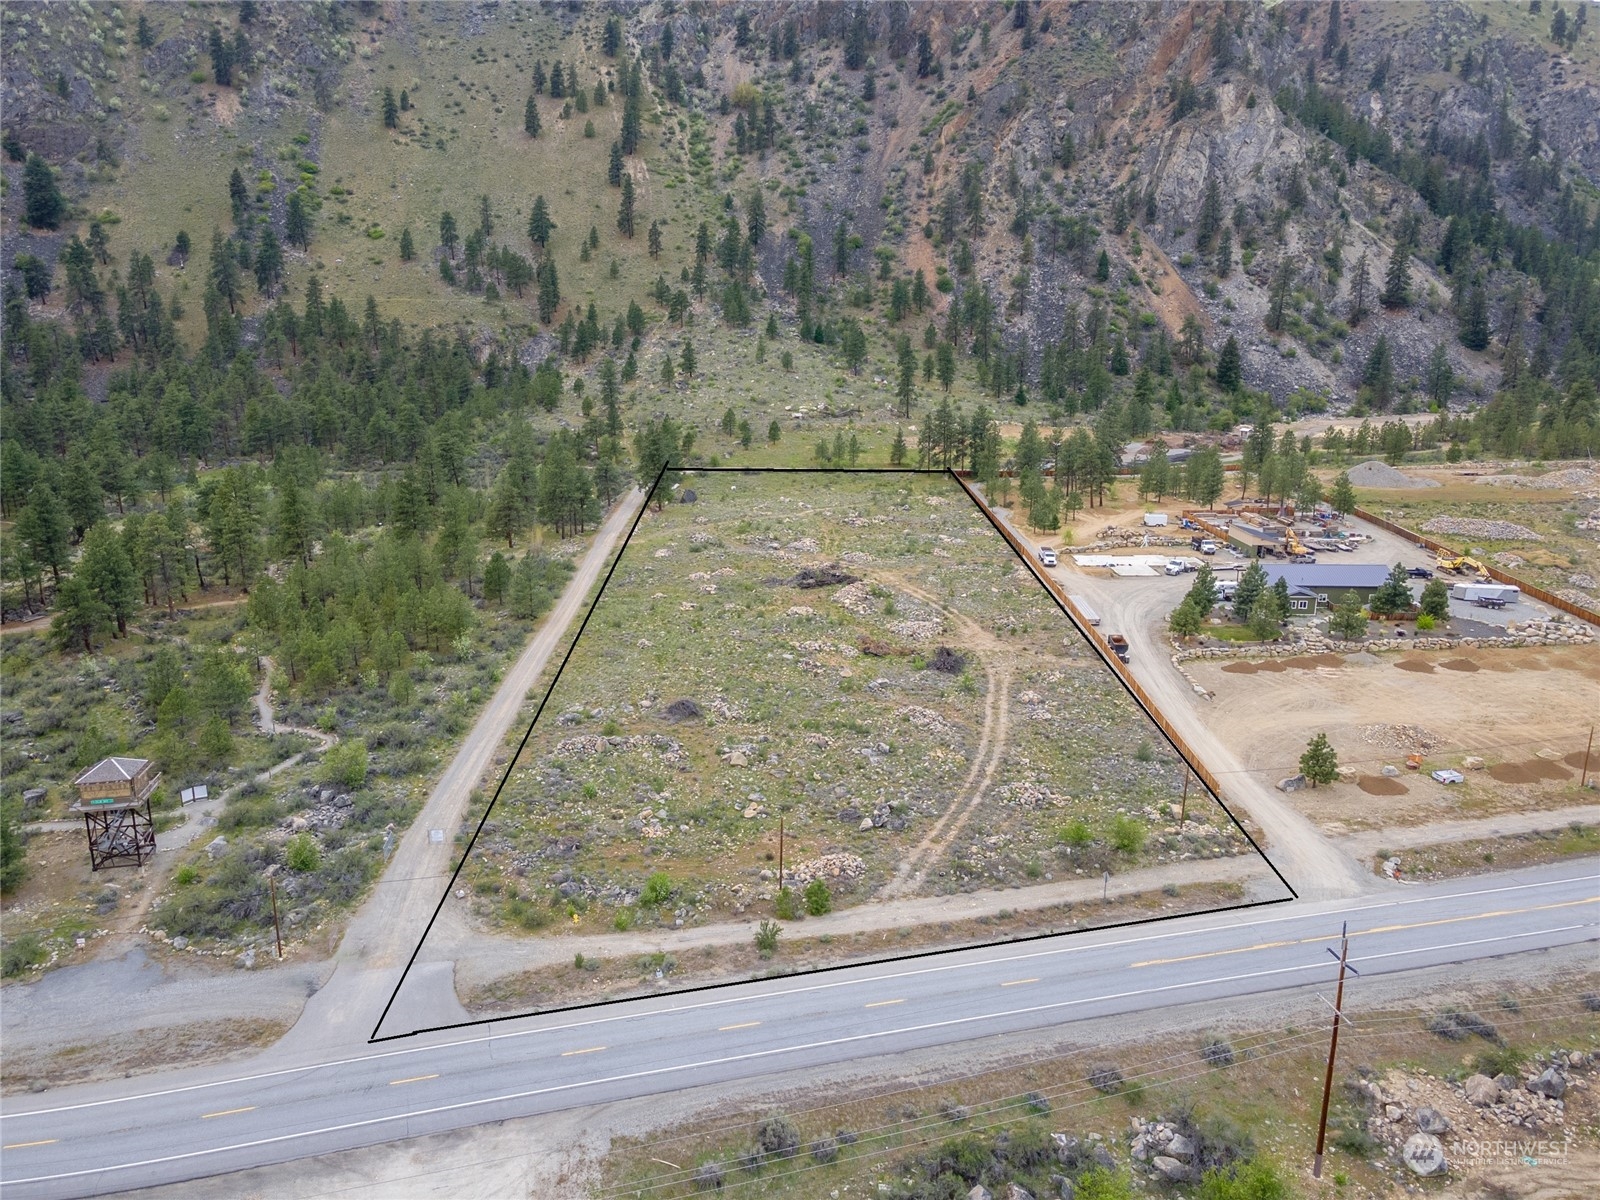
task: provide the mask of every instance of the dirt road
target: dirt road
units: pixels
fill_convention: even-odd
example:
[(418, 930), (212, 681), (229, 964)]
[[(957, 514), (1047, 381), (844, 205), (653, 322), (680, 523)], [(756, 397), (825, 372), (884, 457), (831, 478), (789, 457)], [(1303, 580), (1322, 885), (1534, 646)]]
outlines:
[(892, 880), (882, 890), (882, 899), (889, 900), (912, 894), (924, 884), (928, 872), (950, 848), (981, 803), (1005, 754), (1010, 728), (1009, 705), (1014, 666), (1012, 652), (1000, 640), (976, 622), (939, 602), (932, 594), (914, 586), (898, 576), (885, 575), (894, 585), (940, 611), (961, 630), (961, 645), (979, 656), (986, 676), (985, 713), (978, 746), (973, 755), (972, 764), (958, 794), (922, 840), (901, 861)]
[(364, 906), (352, 921), (335, 956), (335, 975), (307, 1006), (304, 1016), (280, 1046), (289, 1052), (309, 1052), (365, 1041), (434, 910), (460, 853), (453, 836), (467, 815), (467, 800), (503, 744), (528, 695), (590, 595), (645, 499), (636, 489), (614, 508), (542, 627), (508, 671), (435, 786)]

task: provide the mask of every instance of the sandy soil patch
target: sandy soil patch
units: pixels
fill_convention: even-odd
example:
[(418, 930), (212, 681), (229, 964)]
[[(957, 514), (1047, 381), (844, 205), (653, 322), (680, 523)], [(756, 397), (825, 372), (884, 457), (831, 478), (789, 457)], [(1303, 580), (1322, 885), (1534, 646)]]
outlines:
[[(1600, 647), (1484, 649), (1469, 656), (1447, 652), (1408, 651), (1404, 657), (1357, 655), (1312, 675), (1297, 669), (1267, 670), (1249, 660), (1188, 662), (1186, 668), (1216, 699), (1199, 711), (1216, 739), (1236, 748), (1247, 769), (1271, 785), (1293, 773), (1310, 737), (1324, 731), (1355, 780), (1291, 794), (1290, 802), (1331, 834), (1574, 805), (1600, 672)], [(1381, 775), (1383, 765), (1403, 766), (1406, 753), (1425, 753), (1420, 771), (1397, 780)], [(1425, 742), (1370, 735), (1373, 729), (1402, 727), (1428, 731)], [(1464, 770), (1466, 783), (1447, 787), (1428, 778), (1429, 771), (1445, 767)], [(1465, 770), (1469, 755), (1487, 760), (1488, 770)]]

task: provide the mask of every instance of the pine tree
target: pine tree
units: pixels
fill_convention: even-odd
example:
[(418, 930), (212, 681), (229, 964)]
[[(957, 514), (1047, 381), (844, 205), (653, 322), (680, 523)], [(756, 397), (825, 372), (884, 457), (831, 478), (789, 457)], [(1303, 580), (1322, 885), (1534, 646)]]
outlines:
[(653, 220), (648, 231), (648, 248), (651, 258), (658, 258), (662, 249), (662, 236), (660, 226), (658, 221)]
[(406, 227), (402, 231), (399, 243), (399, 257), (402, 262), (414, 261), (415, 255), (414, 243), (410, 229)]
[(1300, 772), (1313, 787), (1336, 782), (1339, 776), (1337, 757), (1325, 733), (1319, 732), (1309, 742), (1306, 750), (1299, 759)]
[(292, 245), (297, 245), (303, 250), (309, 250), (310, 221), (301, 191), (297, 189), (290, 193), (287, 204), (285, 232), (286, 240)]
[(535, 95), (531, 92), (525, 104), (524, 119), (524, 131), (531, 138), (537, 138), (542, 128), (540, 116)]
[(532, 243), (542, 248), (547, 248), (550, 236), (556, 227), (551, 220), (545, 198), (540, 194), (535, 197), (530, 214), (528, 229), (528, 237)]
[(141, 597), (138, 577), (119, 537), (109, 524), (102, 522), (90, 529), (84, 537), (83, 551), (76, 575), (104, 606), (108, 615), (114, 620), (118, 637), (127, 634), (127, 619), (137, 611)]
[(399, 107), (392, 88), (387, 85), (383, 88), (382, 97), (382, 118), (384, 127), (391, 130), (398, 128), (399, 118)]
[(56, 229), (66, 213), (66, 203), (59, 190), (54, 173), (46, 161), (37, 154), (29, 152), (24, 169), (25, 214), (29, 225), (41, 229)]
[(1357, 505), (1358, 501), (1347, 471), (1342, 471), (1335, 478), (1329, 498), (1329, 502), (1334, 512), (1344, 515), (1351, 514)]
[(697, 367), (697, 361), (692, 341), (686, 338), (681, 357), (681, 373), (687, 378), (691, 378), (695, 375)]
[(51, 568), (53, 580), (59, 587), (61, 580), (61, 571), (70, 561), (69, 541), (70, 532), (65, 510), (49, 483), (40, 483), (32, 491), (27, 505), (17, 517), (16, 534), (27, 547), (33, 563)]
[(273, 294), (282, 278), (283, 257), (279, 242), (269, 225), (262, 229), (255, 255), (254, 270), (259, 292), (269, 296)]
[(66, 650), (80, 645), (87, 654), (94, 651), (94, 635), (110, 627), (112, 623), (112, 615), (107, 605), (78, 577), (69, 577), (58, 585), (55, 601), (58, 615), (52, 620), (51, 635), (59, 649)]
[(1436, 408), (1443, 409), (1449, 399), (1454, 387), (1454, 375), (1444, 342), (1436, 344), (1429, 361), (1426, 378), (1427, 391)]
[(635, 193), (631, 175), (623, 175), (622, 192), (616, 226), (625, 237), (633, 238), (635, 230)]
[(609, 154), (607, 178), (610, 185), (614, 187), (621, 187), (624, 168), (622, 148), (620, 142), (614, 140), (610, 148)]
[(1385, 285), (1379, 301), (1386, 307), (1393, 309), (1406, 307), (1410, 301), (1410, 267), (1411, 247), (1408, 239), (1402, 238), (1394, 248), (1386, 274)]
[(1219, 355), (1216, 367), (1216, 378), (1219, 387), (1230, 393), (1237, 392), (1242, 384), (1242, 354), (1235, 336), (1230, 335)]
[(1233, 602), (1234, 613), (1237, 620), (1241, 622), (1247, 622), (1255, 605), (1266, 592), (1268, 587), (1265, 570), (1257, 559), (1242, 573), (1235, 591)]
[(1351, 282), (1348, 318), (1351, 328), (1358, 327), (1367, 314), (1371, 285), (1367, 251), (1363, 250)]
[(1469, 288), (1462, 307), (1459, 322), (1459, 340), (1464, 347), (1477, 351), (1486, 350), (1489, 344), (1490, 335), (1487, 291), (1480, 279), (1475, 279)]

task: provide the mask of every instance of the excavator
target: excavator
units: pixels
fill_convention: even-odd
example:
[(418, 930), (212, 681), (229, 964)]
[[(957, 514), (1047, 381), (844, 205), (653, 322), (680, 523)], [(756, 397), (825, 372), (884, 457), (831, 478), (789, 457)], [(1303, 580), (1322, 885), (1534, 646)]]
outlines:
[(1436, 568), (1440, 570), (1465, 574), (1469, 572), (1483, 578), (1488, 576), (1487, 568), (1479, 561), (1469, 556), (1464, 555), (1452, 557), (1441, 554), (1436, 559)]

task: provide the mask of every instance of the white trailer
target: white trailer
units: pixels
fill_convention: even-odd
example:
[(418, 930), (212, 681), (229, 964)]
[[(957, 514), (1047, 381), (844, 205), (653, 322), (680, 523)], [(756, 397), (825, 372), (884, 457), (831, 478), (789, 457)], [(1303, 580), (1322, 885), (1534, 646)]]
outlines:
[(1069, 599), (1084, 621), (1093, 626), (1098, 626), (1101, 618), (1082, 595), (1071, 595)]
[(1520, 588), (1514, 585), (1495, 583), (1467, 583), (1454, 583), (1450, 589), (1450, 598), (1466, 602), (1475, 602), (1482, 599), (1494, 600), (1506, 603), (1516, 603), (1520, 595)]

